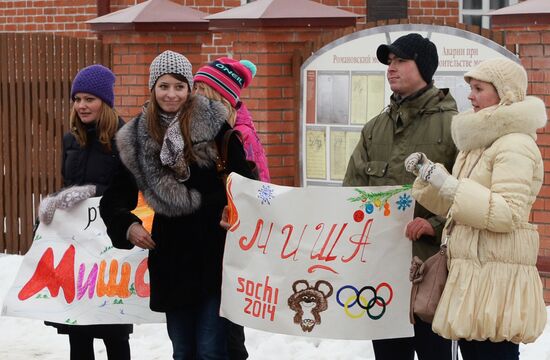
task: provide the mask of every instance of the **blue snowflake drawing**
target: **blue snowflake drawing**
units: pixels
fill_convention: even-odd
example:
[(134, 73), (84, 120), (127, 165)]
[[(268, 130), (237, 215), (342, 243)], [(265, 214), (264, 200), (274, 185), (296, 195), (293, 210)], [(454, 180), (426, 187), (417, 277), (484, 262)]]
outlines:
[(411, 196), (408, 194), (403, 194), (401, 195), (400, 195), (398, 200), (396, 203), (397, 207), (398, 205), (398, 210), (404, 211), (409, 207), (411, 206), (412, 202)]
[(258, 191), (258, 196), (257, 194), (258, 199), (260, 199), (262, 205), (268, 203), (266, 204), (270, 205), (270, 200), (272, 200), (274, 191), (272, 187), (268, 185), (262, 185), (262, 186)]

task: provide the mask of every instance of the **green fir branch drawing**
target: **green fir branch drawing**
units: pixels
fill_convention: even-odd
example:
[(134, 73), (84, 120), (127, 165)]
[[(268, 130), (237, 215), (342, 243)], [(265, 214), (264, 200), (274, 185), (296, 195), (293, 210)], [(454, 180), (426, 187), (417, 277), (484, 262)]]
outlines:
[(412, 184), (405, 184), (399, 188), (392, 190), (384, 192), (366, 192), (363, 190), (357, 188), (355, 189), (359, 194), (359, 196), (353, 197), (346, 199), (351, 202), (359, 202), (363, 203), (368, 202), (376, 202), (377, 200), (382, 203), (384, 203), (393, 196), (402, 192), (412, 189)]

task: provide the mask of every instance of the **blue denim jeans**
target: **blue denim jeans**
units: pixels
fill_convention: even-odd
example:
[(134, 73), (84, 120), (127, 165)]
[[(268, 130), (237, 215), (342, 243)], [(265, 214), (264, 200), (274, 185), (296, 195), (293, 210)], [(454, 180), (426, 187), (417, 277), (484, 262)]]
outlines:
[(227, 360), (227, 342), (228, 320), (219, 316), (219, 311), (220, 301), (219, 297), (210, 297), (205, 299), (202, 303), (180, 310), (166, 312), (167, 329), (173, 348), (173, 360)]
[(468, 360), (519, 360), (519, 345), (508, 341), (498, 342), (494, 343), (489, 340), (481, 341), (474, 341), (476, 340), (469, 341), (462, 339), (459, 342), (460, 351), (463, 359)]

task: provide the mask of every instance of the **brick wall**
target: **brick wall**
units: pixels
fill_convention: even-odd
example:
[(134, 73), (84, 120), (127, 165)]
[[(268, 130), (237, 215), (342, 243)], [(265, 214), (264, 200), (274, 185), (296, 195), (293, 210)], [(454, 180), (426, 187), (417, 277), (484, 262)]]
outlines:
[[(512, 51), (520, 55), (522, 63), (528, 72), (529, 82), (528, 93), (539, 97), (545, 101), (549, 116), (550, 100), (550, 26), (539, 26), (533, 25), (528, 27), (501, 26), (497, 29), (504, 31), (506, 46)], [(538, 225), (540, 235), (539, 266), (544, 283), (545, 301), (550, 304), (550, 127), (548, 124), (543, 131), (539, 131), (537, 141), (545, 162), (545, 180), (541, 191), (535, 203), (531, 216), (531, 220)]]
[(427, 20), (431, 22), (442, 24), (448, 24), (457, 23), (459, 18), (459, 0), (408, 0), (408, 18), (413, 23), (421, 23)]
[(90, 0), (44, 0), (28, 1), (22, 0), (8, 1), (2, 0), (0, 3), (0, 32), (56, 32), (72, 36), (85, 37), (93, 37), (85, 21), (97, 17), (97, 12), (96, 1)]
[[(97, 0), (16, 0), (12, 1), (0, 0), (0, 32), (39, 32), (43, 31), (50, 32), (55, 32), (65, 35), (93, 38), (97, 35), (90, 31), (86, 21), (97, 17)], [(211, 14), (240, 6), (241, 0), (172, 0), (173, 2), (192, 7), (198, 10)], [(318, 2), (326, 5), (333, 6), (362, 15), (366, 14), (365, 0), (319, 0)], [(110, 0), (110, 7), (112, 12), (133, 6), (146, 0)], [(365, 23), (364, 18), (360, 18), (358, 23)]]
[(115, 87), (115, 106), (120, 115), (127, 121), (140, 111), (144, 102), (148, 100), (150, 94), (148, 89), (149, 67), (152, 60), (161, 52), (168, 49), (184, 54), (194, 66), (193, 72), (197, 70), (197, 66), (202, 63), (202, 55), (201, 43), (210, 41), (210, 34), (203, 32), (199, 33), (133, 33), (111, 34), (107, 33), (103, 35), (103, 42), (112, 45), (113, 63), (112, 69), (117, 76)]
[(211, 14), (216, 13), (236, 7), (240, 6), (241, 4), (240, 0), (177, 0), (173, 1), (183, 5), (192, 7), (198, 10)]
[[(14, 1), (0, 1), (0, 31), (39, 31), (58, 32), (66, 35), (91, 37), (95, 36), (84, 22), (97, 16), (97, 0), (42, 0), (38, 1), (16, 0)], [(458, 0), (409, 0), (409, 19), (414, 22), (419, 22), (423, 19), (432, 19), (446, 23), (453, 23), (458, 21)], [(240, 6), (240, 0), (173, 0), (174, 2), (191, 7), (210, 14)], [(365, 0), (318, 0), (322, 4), (335, 7), (365, 16), (367, 9)], [(110, 0), (111, 11), (116, 11), (143, 2), (140, 0)], [(365, 24), (365, 17), (358, 18), (358, 24)]]

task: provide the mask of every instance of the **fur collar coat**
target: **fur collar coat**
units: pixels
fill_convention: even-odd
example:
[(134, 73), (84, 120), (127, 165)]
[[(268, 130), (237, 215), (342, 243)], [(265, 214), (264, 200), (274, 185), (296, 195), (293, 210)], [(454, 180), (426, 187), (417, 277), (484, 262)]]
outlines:
[(529, 343), (534, 341), (541, 333), (546, 323), (546, 312), (541, 283), (536, 264), (539, 245), (539, 236), (536, 226), (529, 223), (530, 212), (544, 180), (544, 166), (541, 154), (535, 141), (537, 129), (546, 126), (546, 110), (543, 102), (536, 97), (527, 97), (524, 101), (506, 105), (499, 105), (480, 110), (476, 113), (470, 111), (454, 116), (452, 126), (452, 134), (457, 146), (461, 150), (454, 165), (453, 174), (459, 181), (453, 197), (445, 197), (436, 189), (427, 183), (417, 179), (413, 187), (413, 195), (417, 201), (431, 210), (442, 215), (450, 214), (455, 223), (448, 236), (449, 275), (432, 324), (433, 331), (446, 338), (498, 342), (505, 341)]
[(479, 148), (484, 148), (490, 145), (497, 139), (505, 135), (513, 133), (520, 133), (527, 134), (536, 139), (536, 130), (546, 125), (546, 109), (543, 101), (535, 97), (528, 96), (524, 101), (513, 103), (509, 105), (498, 105), (483, 109), (476, 113), (472, 110), (456, 115), (453, 119), (451, 130), (453, 139), (457, 147), (461, 151), (467, 151)]
[[(162, 165), (160, 158), (161, 144), (157, 143), (149, 134), (145, 111), (142, 114), (128, 123), (118, 132), (116, 140), (122, 162), (134, 176), (139, 189), (143, 192), (146, 201), (157, 213), (168, 216), (179, 216), (188, 214), (197, 210), (201, 204), (201, 195), (198, 191), (187, 186), (186, 182), (179, 182), (173, 171), (168, 167)], [(191, 119), (191, 136), (193, 148), (197, 156), (196, 165), (203, 168), (215, 166), (218, 154), (214, 140), (216, 136), (226, 121), (228, 114), (227, 110), (221, 102), (211, 100), (197, 94), (193, 100)]]

